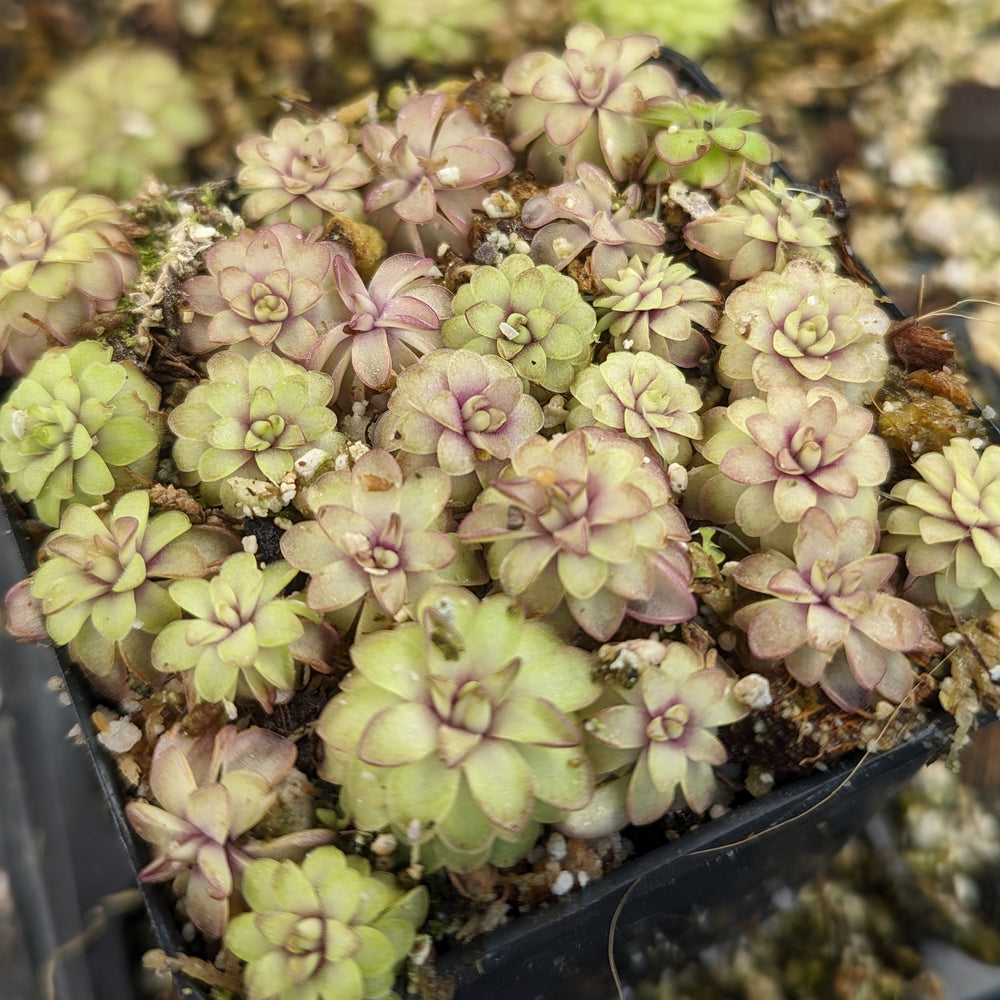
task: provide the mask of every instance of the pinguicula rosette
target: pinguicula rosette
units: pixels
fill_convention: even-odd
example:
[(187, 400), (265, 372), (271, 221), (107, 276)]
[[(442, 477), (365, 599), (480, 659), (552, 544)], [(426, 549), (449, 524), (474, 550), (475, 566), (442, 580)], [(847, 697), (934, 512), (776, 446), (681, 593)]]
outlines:
[(212, 137), (213, 122), (192, 78), (165, 49), (155, 46), (99, 43), (88, 48), (88, 55), (58, 72), (45, 93), (35, 151), (37, 172), (49, 183), (67, 183), (114, 197), (130, 197), (152, 174), (166, 181), (180, 180), (184, 160), (189, 151)]
[(564, 605), (573, 621), (591, 636), (603, 640), (611, 639), (627, 616), (652, 624), (672, 624), (690, 619), (697, 609), (689, 589), (693, 572), (683, 544), (690, 538), (684, 519), (671, 500), (669, 485), (662, 468), (649, 461), (646, 451), (622, 433), (594, 427), (583, 427), (549, 441), (537, 436), (518, 449), (504, 473), (484, 492), (458, 529), (463, 541), (487, 543), (487, 560), (491, 576), (534, 616), (551, 614)]
[(775, 159), (776, 149), (765, 137), (745, 127), (761, 121), (761, 116), (749, 110), (729, 107), (725, 102), (710, 103), (692, 95), (685, 95), (675, 99), (658, 99), (651, 102), (644, 116), (645, 121), (660, 128), (653, 140), (654, 157), (645, 176), (646, 183), (678, 179), (696, 188), (715, 191), (720, 198), (732, 198), (744, 184), (747, 168), (756, 168), (758, 173)]
[(151, 514), (149, 491), (133, 491), (120, 498), (104, 515), (78, 502), (67, 506), (56, 530), (48, 536), (39, 554), (40, 565), (31, 578), (30, 593), (40, 604), (49, 636), (58, 645), (68, 645), (71, 656), (101, 688), (122, 695), (128, 671), (146, 679), (156, 679), (150, 660), (150, 648), (155, 636), (181, 612), (169, 594), (168, 580), (207, 576), (213, 563), (231, 552), (237, 540), (227, 532), (193, 528), (189, 518), (177, 510)]
[(270, 352), (258, 352), (249, 361), (231, 350), (211, 356), (207, 365), (208, 377), (190, 390), (185, 400), (173, 409), (167, 422), (175, 437), (173, 458), (186, 483), (198, 486), (205, 504), (219, 504), (225, 487), (237, 476), (277, 484), (295, 471), (295, 462), (317, 447), (332, 456), (342, 449), (343, 437), (336, 430), (337, 416), (327, 406), (333, 393), (333, 381), (324, 373), (307, 371), (299, 365)]
[(124, 234), (125, 214), (109, 199), (99, 195), (83, 194), (67, 187), (48, 190), (34, 207), (28, 202), (9, 204), (0, 211), (0, 350), (4, 372), (23, 372), (46, 348), (85, 338), (80, 326), (99, 312), (113, 309), (139, 270), (136, 250)]
[(349, 258), (337, 255), (333, 264), (334, 283), (345, 308), (343, 320), (333, 324), (316, 340), (305, 361), (307, 368), (324, 370), (332, 375), (335, 396), (345, 384), (357, 383), (376, 391), (389, 390), (396, 374), (423, 355), (441, 346), (441, 322), (449, 313), (451, 296), (447, 289), (434, 280), (442, 275), (431, 259), (401, 252), (386, 258), (366, 284)]
[[(714, 650), (708, 659), (681, 642), (663, 644), (663, 657), (658, 663), (643, 663), (629, 685), (613, 685), (585, 714), (584, 726), (599, 774), (609, 776), (597, 792), (602, 812), (607, 812), (612, 801), (617, 805), (612, 814), (624, 815), (630, 823), (642, 825), (653, 822), (672, 809), (678, 796), (693, 812), (705, 812), (716, 798), (716, 783), (713, 766), (725, 763), (728, 754), (715, 734), (716, 727), (737, 721), (749, 712), (732, 694), (732, 678), (715, 661)], [(562, 825), (571, 831), (595, 832), (587, 826), (592, 820), (585, 810)]]
[(567, 429), (590, 424), (623, 431), (634, 440), (647, 441), (665, 464), (677, 461), (688, 465), (692, 453), (690, 441), (701, 437), (702, 425), (697, 413), (702, 404), (699, 392), (687, 383), (677, 367), (650, 353), (614, 352), (600, 366), (592, 366), (579, 374), (572, 387), (572, 394), (581, 405), (573, 408), (567, 418)]
[(714, 339), (723, 346), (718, 362), (718, 379), (730, 389), (730, 399), (751, 395), (765, 395), (771, 390), (798, 384), (807, 389), (818, 385), (835, 389), (854, 403), (865, 403), (881, 387), (889, 361), (883, 338), (889, 327), (889, 316), (877, 306), (870, 288), (836, 274), (828, 273), (810, 259), (791, 260), (779, 274), (769, 270), (756, 276), (729, 295)]
[(152, 666), (165, 673), (181, 672), (191, 681), (190, 704), (234, 701), (238, 693), (251, 695), (270, 713), (277, 697), (288, 698), (297, 686), (297, 662), (327, 672), (336, 636), (329, 627), (324, 629), (318, 615), (311, 614), (302, 598), (281, 596), (297, 571), (279, 560), (259, 569), (253, 553), (241, 552), (229, 556), (212, 579), (180, 579), (170, 585), (170, 597), (189, 617), (169, 623), (155, 638), (151, 651)]
[(530, 199), (522, 208), (522, 218), (526, 226), (537, 230), (532, 239), (532, 257), (538, 262), (562, 270), (587, 250), (591, 250), (587, 265), (589, 286), (595, 291), (601, 288), (601, 278), (616, 276), (627, 264), (631, 256), (648, 262), (664, 242), (667, 233), (659, 222), (640, 216), (645, 192), (640, 185), (634, 183), (621, 192), (605, 172), (589, 163), (582, 163), (577, 167), (575, 180), (568, 181)]
[(82, 341), (71, 348), (53, 348), (44, 353), (17, 384), (0, 409), (0, 462), (12, 491), (24, 502), (30, 502), (39, 519), (54, 527), (67, 503), (76, 502), (94, 506), (113, 494), (151, 481), (165, 428), (164, 415), (159, 411), (160, 391), (133, 363), (112, 361), (112, 348), (92, 341)]
[(527, 394), (515, 368), (501, 357), (464, 350), (441, 349), (425, 356), (400, 374), (385, 415), (378, 422), (375, 438), (378, 444), (403, 456), (432, 456), (438, 467), (452, 477), (452, 497), (464, 487), (474, 495), (501, 471), (516, 449), (540, 430), (544, 419), (539, 403)]
[(332, 118), (304, 125), (292, 118), (283, 118), (276, 124), (270, 137), (258, 136), (243, 140), (235, 150), (244, 164), (235, 181), (249, 194), (242, 208), (243, 216), (249, 224), (291, 222), (306, 231), (324, 224), (331, 215), (340, 214), (360, 218), (362, 203), (360, 190), (372, 177), (372, 164), (349, 138), (345, 126)]
[(704, 440), (695, 444), (706, 463), (693, 468), (683, 505), (687, 514), (713, 523), (738, 527), (746, 536), (761, 539), (761, 544), (789, 552), (795, 527), (808, 510), (818, 508), (838, 519), (857, 515), (875, 524), (878, 510), (878, 488), (889, 474), (890, 460), (887, 445), (873, 432), (874, 416), (869, 409), (849, 404), (838, 392), (817, 388), (806, 391), (793, 384), (763, 399), (751, 396), (706, 413)]
[(362, 143), (375, 168), (376, 178), (366, 192), (364, 207), (377, 227), (385, 234), (391, 249), (432, 255), (443, 242), (459, 254), (467, 250), (467, 237), (473, 223), (473, 211), (480, 210), (487, 193), (486, 184), (503, 178), (513, 168), (513, 156), (503, 141), (490, 135), (488, 129), (474, 118), (467, 108), (449, 108), (445, 94), (426, 94), (413, 97), (399, 111), (393, 127), (371, 122), (361, 129)]
[(925, 594), (924, 600), (939, 601), (956, 611), (974, 612), (985, 608), (1000, 609), (1000, 445), (990, 444), (980, 454), (969, 440), (957, 437), (939, 453), (922, 454), (912, 466), (920, 479), (908, 478), (895, 485), (890, 495), (902, 505), (889, 508), (885, 523), (892, 551), (905, 551), (910, 584), (933, 583), (934, 594)]
[(725, 264), (727, 277), (734, 281), (744, 280), (766, 271), (781, 271), (790, 260), (801, 257), (813, 260), (826, 268), (833, 268), (834, 256), (829, 247), (836, 234), (834, 226), (822, 212), (820, 199), (804, 192), (792, 193), (781, 179), (775, 179), (770, 189), (746, 188), (737, 193), (735, 200), (724, 205), (714, 214), (694, 219), (684, 228), (684, 238), (690, 247)]
[(317, 729), (327, 749), (321, 774), (342, 787), (342, 809), (364, 829), (391, 828), (402, 841), (420, 848), (421, 862), (465, 873), (491, 858), (513, 860), (523, 855), (543, 823), (587, 804), (593, 792), (593, 771), (581, 747), (583, 736), (574, 715), (599, 695), (590, 654), (563, 643), (553, 629), (526, 616), (519, 604), (501, 594), (479, 601), (465, 589), (440, 587), (426, 591), (411, 622), (364, 637), (352, 647), (353, 668), (321, 715)]
[(518, 151), (530, 146), (529, 164), (543, 180), (571, 179), (577, 166), (585, 163), (605, 167), (618, 182), (637, 176), (651, 141), (641, 117), (653, 99), (678, 96), (677, 85), (668, 71), (652, 61), (660, 45), (654, 35), (635, 34), (620, 38), (607, 37), (594, 25), (578, 25), (568, 32), (562, 60), (547, 52), (530, 52), (513, 60), (504, 73), (503, 84), (517, 97), (509, 110), (506, 125), (512, 150)]
[(374, 871), (365, 859), (345, 854), (332, 845), (312, 849), (298, 865), (294, 860), (260, 859), (249, 864), (243, 882), (244, 896), (250, 910), (234, 917), (226, 931), (226, 948), (247, 963), (245, 977), (248, 1000), (264, 1000), (295, 995), (320, 1000), (379, 1000), (387, 995), (408, 954), (428, 910), (427, 891), (422, 885), (405, 892), (390, 873)]
[(459, 288), (452, 303), (452, 316), (444, 321), (440, 332), (445, 345), (452, 348), (465, 348), (483, 354), (494, 354), (511, 363), (526, 384), (554, 392), (567, 392), (577, 372), (590, 362), (595, 336), (595, 316), (593, 308), (583, 300), (574, 281), (547, 264), (536, 265), (524, 254), (514, 254), (502, 261), (498, 267), (478, 267), (469, 282)]
[(896, 703), (909, 693), (915, 675), (906, 654), (924, 644), (927, 626), (920, 609), (884, 590), (897, 568), (897, 557), (889, 553), (873, 553), (879, 535), (876, 527), (868, 520), (853, 517), (836, 523), (816, 506), (806, 511), (799, 525), (793, 549), (794, 560), (774, 550), (761, 550), (743, 558), (733, 571), (734, 578), (743, 587), (768, 594), (771, 598), (742, 607), (735, 616), (736, 623), (746, 630), (749, 646), (754, 655), (766, 660), (782, 660), (789, 673), (804, 686), (820, 684), (826, 694), (849, 711), (868, 707), (873, 690)]
[(599, 315), (597, 331), (608, 330), (613, 338), (612, 345), (616, 351), (648, 351), (680, 367), (693, 367), (710, 355), (710, 344), (701, 330), (714, 334), (719, 324), (720, 293), (715, 287), (694, 277), (695, 271), (661, 252), (645, 262), (635, 255), (616, 276), (602, 275), (605, 292), (593, 301)]
[(281, 539), (282, 552), (290, 564), (310, 576), (304, 599), (310, 608), (328, 614), (346, 630), (362, 612), (361, 631), (368, 631), (379, 615), (383, 623), (408, 619), (406, 605), (413, 605), (426, 587), (445, 578), (464, 583), (481, 583), (485, 577), (473, 559), (445, 533), (448, 527), (446, 509), (450, 496), (449, 475), (437, 468), (424, 468), (405, 477), (392, 455), (375, 448), (360, 458), (351, 470), (328, 472), (306, 491), (304, 503), (314, 518), (291, 526)]
[(248, 356), (264, 348), (300, 361), (308, 355), (319, 338), (332, 325), (346, 318), (346, 307), (336, 294), (333, 264), (338, 249), (333, 243), (317, 240), (318, 230), (306, 235), (296, 224), (280, 223), (257, 230), (244, 229), (236, 237), (216, 243), (203, 257), (208, 274), (194, 276), (183, 283), (179, 291), (191, 316), (182, 326), (180, 342), (184, 349), (198, 355), (229, 348)]
[(620, 858), (626, 824), (683, 828), (760, 790), (746, 781), (745, 731), (788, 742), (788, 724), (838, 733), (820, 752), (823, 763), (871, 738), (866, 713), (893, 714), (886, 741), (925, 718), (919, 700), (955, 713), (1000, 708), (1000, 688), (971, 656), (942, 656), (948, 631), (984, 633), (1000, 604), (1000, 447), (977, 415), (906, 450), (882, 439), (899, 410), (932, 410), (955, 375), (904, 373), (885, 348), (889, 322), (877, 293), (842, 266), (835, 219), (814, 195), (769, 178), (772, 148), (755, 114), (682, 87), (656, 58), (658, 39), (576, 26), (560, 54), (528, 52), (488, 75), (357, 99), (328, 116), (291, 117), (239, 144), (237, 183), (171, 191), (150, 183), (127, 206), (62, 187), (0, 211), (0, 339), (5, 373), (23, 373), (0, 408), (0, 456), (5, 484), (53, 531), (39, 545), (39, 566), (6, 599), (10, 631), (65, 646), (103, 698), (117, 700), (138, 736), (134, 750), (115, 750), (136, 798), (128, 812), (154, 854), (143, 877), (169, 879), (219, 968), (244, 975), (243, 1000), (385, 1000), (428, 913), (427, 934), (486, 926), (514, 898), (522, 910), (566, 879), (536, 864), (543, 825), (579, 839), (605, 838)]

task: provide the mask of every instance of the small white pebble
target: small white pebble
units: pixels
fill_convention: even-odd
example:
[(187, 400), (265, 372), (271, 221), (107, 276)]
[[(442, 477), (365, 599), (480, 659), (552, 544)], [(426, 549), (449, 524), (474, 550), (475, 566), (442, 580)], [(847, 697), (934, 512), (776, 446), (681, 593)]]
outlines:
[(256, 554), (258, 550), (258, 540), (256, 536), (252, 535), (244, 535), (241, 540), (241, 545), (244, 552)]
[(549, 857), (557, 860), (561, 860), (565, 858), (567, 853), (567, 845), (564, 837), (560, 832), (555, 831), (551, 833), (546, 842), (546, 850)]
[(579, 886), (583, 888), (590, 882), (590, 878), (586, 871), (581, 869), (578, 873), (577, 871), (576, 880)]
[(516, 218), (519, 212), (518, 202), (506, 191), (500, 190), (494, 192), (482, 201), (482, 208), (490, 219), (507, 218)]
[(981, 450), (985, 447), (987, 442), (982, 438), (978, 437), (973, 437), (975, 438), (970, 439), (970, 444), (977, 450)]
[(732, 692), (737, 701), (753, 709), (761, 709), (771, 705), (773, 700), (769, 682), (762, 674), (752, 673), (738, 679), (734, 684)]
[(563, 237), (556, 237), (552, 243), (552, 249), (555, 257), (560, 260), (570, 260), (574, 254), (574, 245), (567, 239)]
[(997, 412), (995, 408), (989, 405), (986, 406), (981, 409), (981, 416), (987, 420), (994, 420), (997, 416)]
[(380, 856), (387, 856), (394, 853), (398, 845), (396, 837), (390, 833), (381, 833), (375, 837), (370, 848), (374, 854)]
[(213, 240), (220, 235), (215, 228), (200, 223), (196, 223), (191, 225), (188, 231), (188, 236), (192, 239), (198, 241), (208, 241)]
[(295, 472), (303, 479), (307, 481), (311, 479), (320, 465), (328, 458), (328, 453), (322, 449), (316, 448), (310, 450), (296, 460), (295, 465)]
[(667, 468), (667, 476), (671, 491), (675, 494), (682, 494), (686, 491), (688, 484), (688, 470), (682, 465), (678, 463), (670, 463)]
[(1000, 683), (1000, 664), (996, 664), (990, 669), (989, 674), (991, 681), (995, 683)]
[(113, 753), (125, 753), (137, 744), (143, 735), (137, 726), (125, 719), (117, 719), (110, 722), (107, 730), (97, 734), (98, 741), (107, 749)]
[(964, 637), (962, 633), (957, 631), (949, 631), (942, 636), (941, 638), (944, 645), (950, 648), (954, 648), (964, 641)]
[(422, 966), (430, 956), (432, 952), (432, 939), (430, 935), (426, 934), (421, 934), (416, 937), (408, 957), (411, 963), (416, 966)]
[(574, 876), (571, 872), (563, 870), (552, 883), (551, 890), (552, 894), (556, 896), (560, 896), (569, 892), (573, 887), (575, 881)]
[(730, 630), (723, 630), (717, 637), (717, 644), (723, 652), (731, 652), (736, 648), (737, 640), (736, 633)]
[(23, 439), (26, 435), (28, 431), (28, 410), (21, 408), (13, 410), (11, 414), (11, 428), (12, 432), (17, 439)]

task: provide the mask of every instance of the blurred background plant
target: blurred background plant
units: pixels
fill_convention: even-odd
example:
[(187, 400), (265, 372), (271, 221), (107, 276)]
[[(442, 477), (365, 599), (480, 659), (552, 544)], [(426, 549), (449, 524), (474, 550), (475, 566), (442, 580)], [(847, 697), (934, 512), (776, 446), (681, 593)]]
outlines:
[(126, 196), (152, 171), (165, 180), (236, 174), (235, 142), (270, 129), (299, 100), (323, 113), (389, 81), (467, 71), (475, 64), (494, 74), (506, 59), (544, 45), (559, 53), (568, 25), (587, 19), (609, 34), (645, 30), (696, 59), (721, 90), (762, 115), (788, 169), (796, 178), (830, 178), (836, 169), (852, 215), (849, 231), (854, 248), (906, 309), (914, 305), (921, 275), (926, 277), (925, 307), (967, 297), (1000, 298), (1000, 198), (991, 169), (1000, 140), (985, 124), (1000, 101), (1000, 14), (992, 0), (850, 0), (830, 6), (795, 0), (717, 0), (709, 5), (677, 0), (655, 6), (588, 0), (514, 0), (500, 17), (497, 4), (469, 6), (438, 0), (406, 5), (407, 17), (380, 0), (179, 0), (122, 0), (85, 7), (67, 0), (8, 0), (0, 13), (0, 199), (29, 199), (59, 182)]

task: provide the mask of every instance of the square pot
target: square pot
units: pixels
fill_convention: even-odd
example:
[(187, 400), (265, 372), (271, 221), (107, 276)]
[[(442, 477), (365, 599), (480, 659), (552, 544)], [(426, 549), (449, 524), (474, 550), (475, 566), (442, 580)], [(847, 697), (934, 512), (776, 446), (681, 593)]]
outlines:
[[(642, 954), (663, 938), (679, 953), (691, 953), (717, 940), (735, 926), (766, 911), (783, 891), (793, 890), (813, 876), (868, 819), (926, 763), (942, 752), (955, 729), (952, 718), (941, 714), (892, 750), (863, 757), (855, 754), (826, 769), (788, 783), (760, 799), (743, 804), (676, 841), (649, 848), (608, 875), (462, 947), (440, 952), (436, 961), (436, 973), (454, 978), (456, 1000), (504, 1000), (534, 996), (548, 1000), (605, 1000), (616, 992), (614, 967), (630, 979), (642, 972)], [(62, 652), (15, 647), (8, 642), (5, 655), (11, 663), (28, 654), (62, 670), (111, 818), (88, 842), (97, 845), (99, 836), (117, 839), (133, 873), (144, 866), (146, 851), (128, 824), (113, 759), (100, 747), (91, 717), (95, 701), (79, 670)], [(171, 955), (185, 950), (167, 893), (158, 885), (140, 885), (159, 945)], [(0, 538), (2, 566), (32, 568), (29, 544), (17, 522), (15, 504), (7, 503), (14, 516)], [(709, 99), (721, 97), (693, 64), (674, 53), (663, 52), (662, 60)], [(60, 801), (79, 777), (57, 768), (46, 775), (44, 795)], [(23, 786), (38, 788), (30, 752), (21, 751), (15, 763)], [(207, 1000), (207, 991), (178, 977), (180, 996)], [(69, 857), (70, 868), (91, 863), (89, 857)], [(50, 894), (43, 902), (54, 914), (59, 900)], [(42, 690), (33, 701), (52, 698)], [(52, 706), (33, 704), (32, 711)]]

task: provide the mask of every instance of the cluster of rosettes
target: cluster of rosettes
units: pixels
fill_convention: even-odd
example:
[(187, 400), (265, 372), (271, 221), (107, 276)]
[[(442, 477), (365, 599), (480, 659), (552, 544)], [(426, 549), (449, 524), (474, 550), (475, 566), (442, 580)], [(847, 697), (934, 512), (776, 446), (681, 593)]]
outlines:
[[(758, 115), (679, 91), (649, 34), (611, 38), (589, 24), (571, 30), (564, 54), (522, 54), (496, 82), (408, 95), (370, 122), (286, 119), (238, 145), (241, 215), (173, 285), (179, 323), (168, 359), (187, 363), (191, 381), (164, 392), (110, 346), (87, 339), (94, 315), (115, 308), (139, 268), (122, 212), (108, 200), (63, 188), (0, 213), (0, 336), (5, 366), (28, 371), (0, 409), (0, 459), (8, 487), (52, 528), (32, 578), (16, 588), (10, 606), (42, 612), (45, 631), (113, 698), (138, 682), (214, 717), (325, 702), (314, 731), (324, 750), (318, 775), (339, 787), (335, 827), (392, 833), (401, 865), (462, 872), (524, 858), (545, 822), (585, 837), (712, 806), (725, 750), (715, 731), (749, 712), (732, 694), (737, 673), (781, 670), (851, 712), (908, 696), (916, 663), (939, 650), (924, 605), (970, 614), (1000, 607), (1000, 448), (958, 439), (890, 482), (890, 450), (874, 432), (874, 407), (888, 370), (887, 319), (870, 289), (836, 272), (832, 225), (815, 198), (769, 177), (775, 149), (753, 129)], [(325, 843), (338, 836), (307, 821), (276, 836), (262, 822), (296, 774), (294, 745), (268, 732), (207, 722), (205, 736), (161, 735), (129, 819), (157, 851), (143, 877), (175, 880), (193, 923), (246, 963), (247, 999), (384, 997), (427, 912), (426, 896)], [(723, 529), (743, 558), (692, 541), (693, 526)], [(745, 663), (725, 662), (708, 635), (734, 633)]]
[(333, 840), (333, 831), (319, 827), (294, 829), (274, 838), (262, 839), (252, 834), (278, 800), (284, 783), (295, 781), (295, 743), (256, 726), (239, 731), (233, 725), (194, 739), (177, 727), (159, 736), (148, 773), (149, 801), (132, 801), (126, 807), (128, 819), (139, 834), (154, 846), (154, 859), (139, 873), (142, 881), (172, 880), (182, 896), (188, 917), (206, 935), (217, 940), (225, 932), (231, 911), (238, 908), (246, 869), (255, 858), (301, 858), (309, 849)]

